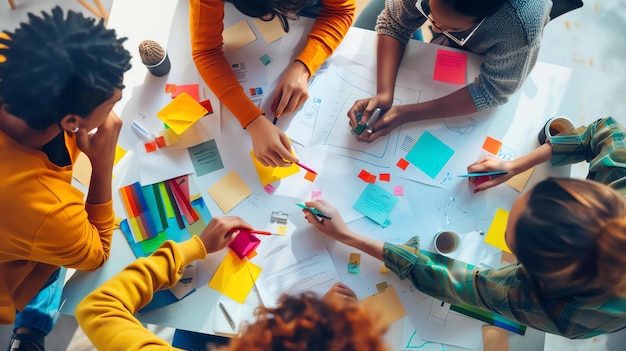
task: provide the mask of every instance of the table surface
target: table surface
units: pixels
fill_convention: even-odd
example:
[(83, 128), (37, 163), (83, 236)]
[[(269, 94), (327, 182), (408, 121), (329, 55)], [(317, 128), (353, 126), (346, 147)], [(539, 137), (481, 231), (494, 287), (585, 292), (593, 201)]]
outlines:
[[(313, 184), (302, 179), (302, 173), (284, 179), (275, 185), (279, 191), (268, 203), (308, 199), (312, 190), (322, 190), (324, 198), (355, 218), (349, 225), (358, 232), (390, 242), (401, 242), (420, 234), (423, 249), (431, 251), (434, 234), (447, 228), (462, 234), (487, 230), (497, 207), (508, 210), (519, 193), (506, 185), (474, 195), (466, 180), (449, 176), (441, 187), (429, 185), (415, 172), (404, 172), (394, 165), (403, 152), (394, 143), (418, 139), (426, 130), (444, 141), (456, 152), (444, 168), (453, 174), (464, 174), (465, 166), (482, 157), (480, 147), (487, 136), (500, 140), (512, 156), (525, 154), (537, 146), (536, 133), (548, 118), (556, 114), (569, 73), (561, 67), (538, 63), (520, 91), (512, 96), (509, 103), (498, 108), (466, 116), (408, 124), (394, 131), (386, 141), (392, 146), (383, 159), (373, 163), (359, 154), (338, 156), (331, 146), (316, 144), (314, 139), (309, 145), (293, 144), (300, 160), (320, 173)], [(109, 26), (128, 38), (125, 45), (133, 55), (132, 68), (125, 76), (124, 96), (114, 109), (124, 121), (119, 143), (128, 153), (115, 168), (114, 188), (140, 180), (140, 171), (135, 166), (140, 153), (136, 151), (138, 139), (129, 126), (136, 113), (160, 109), (169, 98), (162, 91), (165, 83), (192, 84), (200, 81), (190, 56), (187, 1), (141, 1), (114, 1)], [(251, 146), (249, 137), (229, 111), (222, 106), (207, 126), (217, 126), (220, 130), (205, 130), (204, 138), (216, 140), (225, 168), (194, 179), (212, 215), (224, 214), (205, 190), (231, 170), (235, 170), (252, 190), (252, 195), (227, 214), (241, 216), (256, 227), (264, 225), (251, 211), (260, 204), (267, 210), (266, 203), (255, 204), (254, 199), (267, 199), (249, 157)], [(349, 253), (356, 251), (340, 243), (324, 238), (325, 245), (332, 258), (340, 280), (355, 290), (360, 299), (376, 293), (376, 284), (384, 281), (394, 286), (407, 311), (426, 298), (408, 283), (392, 275), (379, 275), (380, 262), (362, 253), (359, 275), (349, 274), (346, 268)], [(143, 322), (208, 333), (213, 333), (214, 302), (222, 295), (206, 285), (206, 276), (203, 286), (179, 302), (137, 316)], [(441, 47), (412, 40), (409, 44), (402, 65), (406, 76), (399, 77), (398, 84), (419, 92), (421, 102), (455, 91), (460, 86), (432, 80), (435, 57)], [(390, 191), (397, 184), (405, 188), (389, 218), (392, 224), (384, 229), (365, 217), (359, 218), (351, 208), (365, 185), (356, 177), (362, 168), (373, 174), (390, 173), (392, 182), (376, 184)], [(62, 312), (72, 314), (77, 303), (91, 290), (121, 270), (135, 258), (122, 232), (115, 231), (110, 259), (103, 267), (93, 273), (77, 272), (68, 282), (64, 290)], [(333, 65), (326, 72), (330, 74), (335, 67), (356, 73), (360, 68), (375, 72), (376, 33), (353, 27), (330, 61)], [(312, 21), (303, 18), (292, 24), (289, 35), (268, 45), (260, 39), (227, 57), (233, 62), (245, 55), (261, 56), (265, 49), (275, 58), (272, 70), (289, 62), (294, 46), (298, 46)], [(140, 61), (136, 50), (139, 41), (151, 39), (167, 46), (173, 69), (167, 77), (156, 78), (150, 75)], [(405, 317), (391, 326), (388, 338), (397, 348), (406, 347), (406, 335), (415, 329)], [(569, 167), (552, 167), (538, 166), (530, 179), (527, 187), (549, 175), (569, 176)], [(543, 342), (543, 334), (530, 329), (526, 336), (511, 335), (512, 346)], [(467, 83), (478, 75), (481, 59), (478, 55), (468, 54)], [(299, 125), (298, 116), (279, 119), (279, 126), (287, 130)], [(226, 11), (225, 28), (243, 19), (237, 11)], [(119, 218), (125, 213), (117, 194), (113, 203)], [(220, 105), (204, 85), (200, 95), (211, 99), (215, 107)], [(362, 144), (362, 150), (376, 150), (382, 141), (371, 144)], [(311, 98), (326, 96), (324, 91), (312, 89)], [(301, 218), (300, 211), (294, 206), (290, 215)], [(315, 234), (301, 225), (297, 230)], [(431, 349), (441, 349), (441, 344), (430, 344)], [(332, 105), (333, 101), (324, 100), (324, 106)], [(218, 263), (204, 264), (208, 268)], [(267, 72), (261, 78), (267, 79)]]

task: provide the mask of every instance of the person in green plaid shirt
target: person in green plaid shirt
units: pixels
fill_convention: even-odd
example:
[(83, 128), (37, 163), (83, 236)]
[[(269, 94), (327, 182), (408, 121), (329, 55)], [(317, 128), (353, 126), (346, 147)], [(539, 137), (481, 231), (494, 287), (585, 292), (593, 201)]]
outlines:
[(539, 183), (516, 200), (510, 211), (505, 237), (508, 246), (517, 257), (519, 263), (496, 269), (488, 269), (474, 266), (433, 253), (420, 250), (419, 236), (401, 245), (382, 242), (356, 233), (349, 229), (335, 208), (323, 200), (305, 203), (332, 216), (332, 220), (320, 219), (304, 210), (305, 218), (321, 233), (365, 252), (381, 260), (402, 279), (408, 278), (420, 291), (451, 304), (465, 304), (497, 313), (530, 327), (571, 338), (587, 338), (624, 329), (626, 324), (626, 216), (626, 131), (614, 118), (604, 118), (596, 121), (589, 126), (562, 132), (529, 154), (509, 162), (491, 156), (468, 166), (468, 172), (507, 170), (508, 174), (492, 178), (475, 186), (475, 192), (490, 188), (538, 164), (549, 161), (555, 166), (587, 160), (590, 164), (588, 180), (549, 178)]

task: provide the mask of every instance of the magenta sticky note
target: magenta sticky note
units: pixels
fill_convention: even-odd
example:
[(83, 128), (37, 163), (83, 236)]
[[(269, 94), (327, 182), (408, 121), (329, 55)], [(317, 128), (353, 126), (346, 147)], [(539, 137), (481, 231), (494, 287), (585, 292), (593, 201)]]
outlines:
[(465, 84), (466, 79), (467, 59), (467, 54), (463, 53), (455, 52), (442, 49), (438, 49), (437, 52), (435, 63), (433, 79), (444, 82), (459, 84)]
[(399, 186), (401, 185), (397, 186), (394, 186), (393, 193), (396, 196), (403, 196), (404, 194), (404, 190), (403, 186)]
[(230, 244), (229, 246), (237, 256), (241, 259), (245, 257), (259, 246), (260, 240), (256, 236), (252, 234), (247, 231), (241, 230), (234, 240)]

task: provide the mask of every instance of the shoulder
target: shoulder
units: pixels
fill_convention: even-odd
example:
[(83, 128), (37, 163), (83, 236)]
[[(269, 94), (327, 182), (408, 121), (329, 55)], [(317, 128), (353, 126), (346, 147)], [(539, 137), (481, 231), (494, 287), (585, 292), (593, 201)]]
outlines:
[(549, 20), (549, 13), (553, 3), (549, 0), (510, 0), (497, 12), (493, 16), (500, 21), (504, 21), (510, 25), (515, 25), (521, 31), (525, 32), (528, 40), (532, 42), (534, 38), (541, 36), (543, 28)]

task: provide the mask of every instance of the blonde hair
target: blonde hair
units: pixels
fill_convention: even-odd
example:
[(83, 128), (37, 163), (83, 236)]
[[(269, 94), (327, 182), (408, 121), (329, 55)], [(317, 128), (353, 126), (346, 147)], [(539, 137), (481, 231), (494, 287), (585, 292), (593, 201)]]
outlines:
[(626, 216), (626, 201), (620, 194), (607, 186), (590, 180), (551, 178), (538, 183), (531, 191), (528, 204), (515, 225), (515, 245), (517, 257), (531, 275), (550, 288), (547, 294), (548, 299), (571, 296), (626, 296)]

